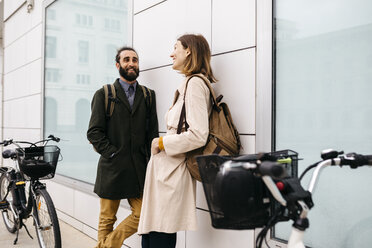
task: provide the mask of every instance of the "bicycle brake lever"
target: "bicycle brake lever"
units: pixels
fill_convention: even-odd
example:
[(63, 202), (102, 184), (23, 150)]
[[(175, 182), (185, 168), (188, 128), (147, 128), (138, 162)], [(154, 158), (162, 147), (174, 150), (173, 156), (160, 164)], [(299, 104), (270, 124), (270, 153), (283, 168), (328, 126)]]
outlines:
[(48, 139), (50, 139), (56, 142), (59, 142), (60, 140), (60, 138), (53, 136), (55, 135), (50, 134), (48, 137)]
[(13, 140), (14, 139), (7, 139), (9, 140), (4, 140), (3, 144), (4, 146), (8, 146), (8, 145), (12, 144)]

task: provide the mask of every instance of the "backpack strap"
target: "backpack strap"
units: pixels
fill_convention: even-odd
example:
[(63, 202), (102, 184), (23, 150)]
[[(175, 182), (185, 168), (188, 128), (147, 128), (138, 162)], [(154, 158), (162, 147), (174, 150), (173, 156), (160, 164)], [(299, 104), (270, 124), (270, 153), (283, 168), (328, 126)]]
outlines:
[(140, 85), (141, 88), (143, 92), (143, 94), (145, 98), (146, 105), (148, 109), (151, 109), (152, 103), (152, 96), (150, 91), (146, 86)]
[(152, 96), (150, 91), (146, 86), (140, 85), (141, 89), (142, 89), (145, 100), (146, 108), (146, 133), (148, 133), (149, 129), (149, 122), (151, 113), (152, 103)]
[(148, 161), (151, 155), (150, 148), (151, 150), (151, 146), (150, 133), (149, 135), (150, 129), (150, 120), (152, 104), (152, 96), (151, 92), (146, 86), (140, 85), (141, 89), (142, 89), (145, 100), (146, 108), (146, 119), (145, 128), (146, 146), (146, 157), (147, 161)]
[[(207, 78), (204, 75), (200, 74), (193, 74), (195, 75), (191, 75), (189, 79), (187, 80), (184, 92), (184, 102), (185, 100), (186, 95), (186, 91), (188, 84), (189, 80), (193, 77), (198, 77), (202, 79), (205, 84), (209, 89), (212, 101), (213, 101), (213, 107), (217, 107), (219, 102), (220, 102), (223, 97), (224, 96), (220, 95), (217, 98), (216, 96), (213, 88), (211, 84)], [(219, 112), (220, 111), (219, 108), (215, 109)]]
[(107, 84), (103, 86), (105, 97), (105, 114), (107, 119), (108, 119), (112, 116), (114, 109), (116, 98), (116, 92), (115, 88), (113, 84)]
[[(221, 95), (217, 97), (216, 96), (214, 90), (211, 84), (207, 78), (204, 75), (200, 74), (194, 74), (196, 75), (192, 75), (190, 78), (194, 76), (201, 78), (204, 82), (207, 87), (209, 88), (211, 97), (213, 102), (213, 106), (218, 106), (218, 104), (221, 100), (224, 97)], [(186, 93), (184, 96), (185, 97)], [(186, 86), (187, 88), (187, 85)]]
[[(185, 128), (186, 132), (189, 126), (187, 122), (186, 117), (186, 113), (185, 100), (188, 83), (192, 77), (198, 77), (202, 79), (205, 84), (209, 89), (210, 93), (213, 102), (213, 106), (219, 113), (220, 109), (219, 110), (218, 106), (219, 101), (222, 99), (222, 95), (218, 97), (218, 101), (215, 95), (214, 90), (209, 81), (206, 77), (201, 74), (196, 74), (192, 75), (187, 79), (185, 87), (183, 100), (183, 104), (178, 125), (177, 130), (177, 134), (178, 134), (182, 133), (183, 123), (185, 123)], [(176, 91), (176, 93), (173, 104), (176, 102), (179, 95), (179, 91)]]

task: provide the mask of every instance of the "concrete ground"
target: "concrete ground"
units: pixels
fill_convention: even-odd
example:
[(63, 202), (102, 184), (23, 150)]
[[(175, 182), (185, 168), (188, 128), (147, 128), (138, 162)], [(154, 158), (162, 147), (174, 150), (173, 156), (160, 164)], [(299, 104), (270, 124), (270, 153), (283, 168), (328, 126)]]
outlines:
[[(8, 232), (4, 224), (2, 217), (0, 215), (0, 248), (18, 248), (16, 247), (24, 248), (38, 248), (39, 246), (36, 234), (35, 229), (32, 223), (32, 218), (29, 218), (26, 223), (26, 225), (33, 239), (28, 236), (24, 228), (20, 230), (18, 241), (16, 245), (12, 245), (16, 235)], [(96, 241), (88, 236), (69, 225), (59, 219), (60, 229), (61, 229), (62, 245), (63, 248), (92, 248), (96, 245)]]

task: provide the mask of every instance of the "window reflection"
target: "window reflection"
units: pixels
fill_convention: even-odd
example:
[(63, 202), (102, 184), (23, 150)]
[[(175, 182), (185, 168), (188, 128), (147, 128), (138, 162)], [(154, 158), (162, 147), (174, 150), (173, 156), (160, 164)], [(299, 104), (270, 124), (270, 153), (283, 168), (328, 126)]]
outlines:
[[(372, 134), (372, 118), (369, 114), (372, 110), (372, 99), (369, 95), (372, 89), (372, 70), (371, 63), (372, 51), (369, 46), (372, 42), (372, 2), (368, 0), (315, 1), (295, 0), (275, 1), (275, 48), (276, 100), (275, 104), (276, 124), (276, 149), (292, 149), (298, 152), (304, 160), (299, 162), (301, 172), (305, 166), (320, 160), (320, 150), (328, 148), (349, 152), (353, 151), (370, 154), (372, 150), (372, 143), (368, 141)], [(315, 207), (310, 213), (310, 226), (317, 227), (308, 229), (305, 236), (306, 245), (319, 248), (328, 247), (342, 247), (353, 248), (368, 247), (372, 240), (372, 229), (359, 228), (362, 219), (372, 219), (368, 206), (372, 204), (372, 200), (361, 193), (367, 188), (372, 188), (371, 171), (363, 168), (357, 171), (335, 168), (327, 168), (322, 174), (318, 187), (325, 190), (316, 191)], [(275, 231), (277, 237), (284, 239), (289, 236), (290, 223), (278, 225)], [(358, 231), (364, 235), (351, 236)], [(329, 226), (335, 227), (330, 231)], [(304, 185), (308, 185), (305, 178)]]
[(87, 41), (80, 41), (82, 40), (78, 41), (78, 62), (83, 63), (88, 63), (89, 61), (89, 42)]
[(73, 1), (63, 0), (57, 0), (46, 8), (45, 53), (45, 72), (44, 135), (52, 133), (64, 139), (60, 144), (64, 159), (58, 166), (57, 173), (88, 182), (94, 183), (98, 156), (86, 139), (86, 135), (90, 114), (90, 102), (94, 92), (104, 84), (113, 83), (118, 74), (115, 65), (115, 59), (116, 49), (129, 44), (128, 30), (129, 32), (128, 0), (119, 0), (109, 1), (101, 0), (77, 0)]
[(57, 41), (56, 37), (51, 36), (47, 36), (46, 39), (45, 44), (46, 42), (46, 50), (45, 54), (46, 58), (56, 58)]
[(53, 68), (45, 68), (45, 81), (49, 83), (49, 82), (52, 83), (57, 83), (59, 80), (59, 69)]

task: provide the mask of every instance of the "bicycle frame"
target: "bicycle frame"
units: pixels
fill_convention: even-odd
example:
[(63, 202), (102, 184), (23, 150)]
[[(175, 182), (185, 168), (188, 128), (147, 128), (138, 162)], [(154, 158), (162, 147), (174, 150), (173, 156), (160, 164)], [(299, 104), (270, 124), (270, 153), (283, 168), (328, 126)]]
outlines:
[[(35, 199), (35, 193), (36, 189), (46, 189), (45, 185), (37, 180), (30, 180), (28, 200), (26, 198), (25, 187), (25, 183), (24, 179), (19, 171), (19, 170), (12, 169), (7, 172), (11, 180), (8, 186), (8, 190), (5, 196), (5, 198), (8, 194), (12, 194), (13, 201), (10, 205), (10, 209), (16, 218), (18, 222), (18, 230), (23, 226), (23, 220), (28, 218), (32, 216), (38, 226), (40, 225), (40, 221), (36, 211), (32, 213), (32, 209), (37, 207)], [(14, 162), (17, 164), (17, 161)]]
[[(8, 153), (3, 153), (3, 157), (13, 159), (15, 166), (11, 168), (2, 167), (2, 178), (5, 178), (9, 183), (2, 186), (8, 185), (2, 189), (4, 189), (2, 197), (6, 201), (1, 201), (13, 215), (14, 221), (9, 221), (8, 217), (3, 217), (9, 232), (13, 233), (16, 232), (16, 237), (13, 244), (16, 244), (18, 240), (19, 230), (23, 227), (25, 227), (27, 234), (32, 238), (26, 226), (22, 221), (32, 216), (34, 221), (34, 225), (36, 229), (39, 243), (41, 248), (45, 246), (45, 240), (41, 233), (42, 231), (49, 230), (49, 223), (45, 225), (45, 219), (40, 219), (39, 214), (40, 206), (40, 202), (36, 203), (40, 197), (43, 199), (50, 199), (45, 203), (48, 210), (48, 216), (54, 219), (51, 224), (54, 238), (53, 241), (57, 248), (61, 246), (60, 233), (58, 221), (53, 204), (48, 193), (47, 193), (45, 184), (40, 182), (38, 177), (34, 177), (21, 170), (18, 160), (19, 159), (18, 154), (15, 154), (10, 149)], [(37, 144), (42, 143), (42, 147), (45, 147), (47, 143), (51, 140), (59, 142), (59, 138), (50, 135), (47, 139), (42, 140), (35, 143), (24, 141), (20, 141), (6, 140), (0, 143), (2, 145), (6, 146), (12, 144), (19, 148), (15, 151), (20, 151), (26, 154), (27, 148), (23, 148), (18, 144), (27, 144), (31, 147), (37, 147)], [(29, 181), (29, 194), (27, 199), (25, 190), (26, 180)], [(12, 196), (11, 201), (7, 202), (6, 200), (9, 193)], [(51, 206), (52, 212), (49, 212)], [(27, 174), (27, 177), (22, 176)], [(42, 176), (39, 177), (43, 180)]]
[(26, 198), (25, 189), (25, 183), (23, 179), (21, 174), (13, 169), (8, 172), (7, 172), (10, 177), (11, 181), (8, 187), (8, 192), (7, 194), (11, 193), (13, 201), (10, 205), (11, 209), (13, 213), (17, 218), (22, 219), (29, 215), (31, 212), (31, 207), (29, 203), (30, 198), (31, 194), (30, 193), (28, 201)]
[[(311, 180), (309, 184), (308, 191), (312, 194), (314, 193), (317, 182), (321, 172), (323, 168), (333, 165), (341, 165), (341, 158), (335, 158), (333, 159), (329, 159), (321, 162), (316, 166), (315, 170), (312, 175)], [(300, 229), (294, 226), (293, 226), (288, 242), (287, 248), (305, 248), (303, 241), (304, 234), (308, 226), (304, 226)], [(274, 198), (283, 206), (287, 206), (287, 203), (278, 189), (276, 185), (270, 176), (263, 176), (262, 179)], [(298, 219), (295, 220), (295, 222), (299, 221), (304, 221), (307, 217), (309, 211), (309, 207), (302, 201), (297, 202), (301, 207), (302, 209)]]

